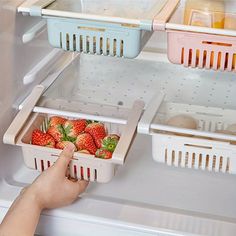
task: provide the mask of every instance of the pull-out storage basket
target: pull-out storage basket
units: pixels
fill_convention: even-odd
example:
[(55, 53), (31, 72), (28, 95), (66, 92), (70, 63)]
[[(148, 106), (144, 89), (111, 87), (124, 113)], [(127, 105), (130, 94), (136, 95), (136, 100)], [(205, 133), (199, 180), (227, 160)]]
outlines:
[(212, 5), (211, 7), (209, 1), (206, 1), (205, 5), (201, 6), (201, 4), (197, 2), (192, 5), (193, 1), (189, 1), (181, 0), (179, 6), (166, 25), (166, 27), (168, 38), (168, 57), (171, 62), (175, 64), (181, 64), (186, 67), (211, 69), (215, 70), (236, 72), (236, 22), (236, 11), (235, 7), (229, 7), (231, 6), (235, 6), (235, 1), (230, 0), (226, 1), (212, 1)]
[(140, 52), (152, 34), (153, 30), (153, 22), (154, 20), (161, 30), (165, 30), (165, 24), (178, 4), (179, 0), (157, 0), (125, 1), (121, 0), (115, 1), (103, 1), (97, 0), (93, 1), (57, 0), (48, 0), (42, 1), (26, 0), (18, 9), (18, 11), (33, 16), (41, 16), (47, 20), (48, 36), (50, 44), (54, 47), (61, 48), (67, 51), (75, 51), (92, 54), (130, 58), (136, 57)]
[(58, 149), (32, 145), (31, 142), (32, 133), (34, 129), (39, 129), (43, 131), (47, 131), (48, 119), (53, 115), (59, 115), (66, 118), (73, 119), (87, 119), (102, 122), (105, 126), (109, 134), (118, 134), (120, 139), (114, 151), (111, 159), (100, 159), (90, 154), (75, 152), (74, 157), (69, 166), (69, 173), (71, 177), (104, 183), (110, 181), (115, 174), (118, 166), (123, 165), (127, 154), (135, 135), (138, 122), (143, 110), (144, 104), (140, 101), (135, 102), (131, 109), (123, 108), (118, 107), (67, 101), (63, 100), (46, 100), (42, 102), (43, 106), (39, 107), (34, 106), (35, 103), (40, 96), (42, 92), (41, 86), (37, 86), (32, 92), (25, 102), (23, 107), (19, 112), (4, 136), (4, 142), (10, 144), (15, 144), (22, 147), (25, 164), (30, 168), (43, 171), (51, 166), (59, 156), (62, 151)]
[(175, 64), (182, 64), (186, 67), (201, 68), (211, 69), (225, 71), (236, 71), (236, 37), (213, 35), (201, 33), (186, 32), (174, 31), (168, 31), (168, 57), (171, 62)]
[[(219, 108), (199, 106), (194, 105), (163, 102), (163, 95), (154, 98), (146, 110), (139, 124), (138, 129), (140, 133), (144, 133), (152, 135), (152, 149), (153, 159), (158, 162), (165, 163), (170, 166), (188, 168), (199, 170), (205, 170), (217, 172), (236, 174), (236, 135), (226, 131), (227, 127), (235, 123), (236, 111), (223, 109)], [(197, 129), (195, 130), (175, 127), (167, 125), (167, 121), (172, 117), (178, 116), (177, 115), (191, 116), (196, 121), (197, 125)]]

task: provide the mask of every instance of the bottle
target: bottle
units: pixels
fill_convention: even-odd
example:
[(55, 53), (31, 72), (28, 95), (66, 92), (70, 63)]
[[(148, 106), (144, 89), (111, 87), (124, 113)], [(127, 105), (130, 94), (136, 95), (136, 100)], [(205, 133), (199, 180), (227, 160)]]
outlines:
[[(225, 19), (224, 28), (230, 30), (236, 30), (236, 2), (234, 1), (229, 1), (227, 2), (226, 3), (226, 10)], [(233, 58), (233, 69), (236, 69), (236, 51)]]
[(215, 28), (224, 28), (224, 21), (225, 13), (224, 15), (225, 9), (225, 5), (223, 0), (186, 0), (185, 8), (184, 23), (184, 24), (188, 25), (204, 27)]
[(224, 28), (227, 29), (232, 30), (236, 30), (236, 1), (226, 1), (225, 6), (225, 19)]

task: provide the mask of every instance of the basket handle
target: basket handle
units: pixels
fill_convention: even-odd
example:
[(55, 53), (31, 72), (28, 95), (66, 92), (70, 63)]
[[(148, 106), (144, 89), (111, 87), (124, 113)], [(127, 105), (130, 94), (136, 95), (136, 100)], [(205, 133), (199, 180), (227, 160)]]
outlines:
[(153, 29), (154, 31), (161, 30), (161, 31), (165, 30), (165, 26), (167, 22), (170, 18), (178, 5), (180, 1), (181, 0), (168, 0), (168, 1), (159, 14), (155, 17), (154, 18), (153, 25)]
[(31, 0), (27, 0), (18, 7), (18, 12), (28, 12), (32, 16), (42, 16), (42, 9), (46, 7), (52, 3), (56, 1), (57, 0), (37, 0), (39, 1)]
[(18, 113), (14, 119), (10, 126), (5, 133), (3, 137), (3, 142), (6, 144), (12, 144), (12, 145), (16, 144), (16, 138), (19, 133), (23, 127), (26, 121), (30, 115), (34, 108), (34, 107), (44, 91), (44, 86), (40, 85), (37, 85), (32, 91), (31, 93), (26, 99), (22, 108)]
[(132, 110), (128, 118), (127, 123), (124, 130), (121, 135), (120, 139), (114, 152), (112, 158), (112, 162), (116, 164), (123, 165), (125, 161), (125, 158), (137, 129), (137, 125), (140, 118), (142, 114), (144, 106), (145, 105), (143, 101), (139, 100), (133, 104)]
[(162, 103), (164, 99), (165, 95), (163, 92), (159, 92), (161, 93), (157, 93), (152, 99), (146, 109), (138, 125), (138, 133), (147, 134), (151, 133), (150, 132), (150, 129), (151, 123), (155, 116)]

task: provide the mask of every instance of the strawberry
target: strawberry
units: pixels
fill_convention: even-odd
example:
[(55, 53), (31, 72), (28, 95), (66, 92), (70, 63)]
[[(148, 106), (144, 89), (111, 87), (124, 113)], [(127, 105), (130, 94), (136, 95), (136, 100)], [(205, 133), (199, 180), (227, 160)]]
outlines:
[(66, 140), (65, 133), (62, 125), (61, 124), (57, 124), (59, 125), (52, 126), (48, 128), (47, 133), (50, 135), (58, 142), (65, 140)]
[(49, 123), (50, 128), (51, 127), (59, 125), (64, 125), (64, 124), (67, 120), (67, 119), (57, 116), (52, 116), (51, 118), (50, 116)]
[(95, 154), (96, 157), (98, 158), (107, 159), (111, 159), (112, 157), (112, 152), (102, 148), (100, 149), (98, 149)]
[(75, 141), (77, 136), (84, 131), (87, 125), (87, 124), (86, 120), (82, 119), (83, 120), (67, 120), (64, 125), (65, 126), (63, 126), (67, 137), (69, 141)]
[(75, 142), (75, 144), (76, 146), (78, 151), (85, 150), (89, 151), (89, 153), (94, 155), (95, 154), (97, 149), (93, 139), (91, 135), (87, 133), (85, 133), (78, 135), (78, 136)]
[(58, 142), (55, 147), (58, 149), (63, 149), (70, 143), (72, 142), (69, 141), (60, 141), (62, 142)]
[(101, 148), (102, 141), (105, 136), (106, 136), (106, 133), (104, 125), (105, 124), (99, 123), (93, 122), (95, 123), (93, 123), (87, 124), (89, 125), (85, 128), (85, 132), (90, 134), (93, 138), (97, 147), (97, 148)]
[(54, 138), (50, 135), (39, 130), (40, 129), (35, 129), (32, 134), (32, 144), (35, 145), (50, 147), (55, 147), (55, 142)]
[(115, 152), (114, 151), (118, 143), (120, 137), (119, 136), (115, 134), (113, 134), (106, 136), (102, 141), (102, 148), (111, 152)]

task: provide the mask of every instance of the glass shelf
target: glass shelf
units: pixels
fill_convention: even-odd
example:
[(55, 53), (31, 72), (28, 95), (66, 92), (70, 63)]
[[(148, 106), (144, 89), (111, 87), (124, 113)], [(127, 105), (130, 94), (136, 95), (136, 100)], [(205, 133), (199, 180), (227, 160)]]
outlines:
[(158, 14), (165, 4), (166, 4), (167, 0), (125, 0), (127, 1), (121, 0), (112, 0), (114, 1), (106, 0), (101, 1), (99, 0), (83, 0), (79, 1), (75, 0), (68, 0), (66, 1), (62, 0), (58, 0), (53, 3), (47, 7), (47, 9), (59, 11), (64, 11), (76, 13), (88, 14), (93, 15), (97, 15), (109, 17), (117, 17), (121, 18), (140, 19), (151, 20)]

